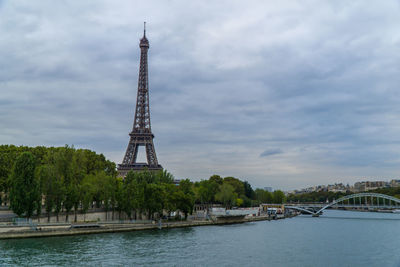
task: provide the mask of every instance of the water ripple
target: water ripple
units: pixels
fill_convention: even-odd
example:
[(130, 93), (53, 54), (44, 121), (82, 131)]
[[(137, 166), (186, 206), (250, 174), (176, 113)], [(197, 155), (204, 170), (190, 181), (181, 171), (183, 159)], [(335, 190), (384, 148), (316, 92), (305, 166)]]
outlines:
[(400, 262), (400, 226), (398, 214), (355, 213), (341, 211), (327, 211), (319, 218), (302, 216), (291, 219), (221, 226), (206, 226), (190, 228), (154, 230), (149, 231), (78, 236), (12, 240), (0, 240), (0, 266), (168, 266), (202, 266), (206, 265), (231, 266), (267, 265), (274, 266), (398, 266)]

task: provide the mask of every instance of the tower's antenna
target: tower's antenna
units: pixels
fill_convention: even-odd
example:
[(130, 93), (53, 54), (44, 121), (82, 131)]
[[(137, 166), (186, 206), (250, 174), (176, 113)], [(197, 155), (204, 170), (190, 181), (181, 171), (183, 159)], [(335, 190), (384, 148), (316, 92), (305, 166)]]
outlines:
[(146, 22), (144, 22), (144, 35), (145, 37), (146, 29)]

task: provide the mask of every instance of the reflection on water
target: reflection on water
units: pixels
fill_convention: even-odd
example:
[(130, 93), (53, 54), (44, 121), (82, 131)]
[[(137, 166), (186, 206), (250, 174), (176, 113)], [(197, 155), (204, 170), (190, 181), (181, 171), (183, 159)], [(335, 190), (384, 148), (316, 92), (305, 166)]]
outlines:
[[(378, 212), (356, 211), (349, 211), (325, 210), (323, 215), (320, 216), (320, 218), (329, 219), (348, 219), (355, 220), (353, 219), (364, 220), (400, 220), (400, 213)], [(307, 215), (306, 215), (308, 217), (312, 217)]]
[(319, 219), (304, 215), (291, 219), (222, 226), (208, 226), (178, 229), (168, 229), (136, 232), (64, 237), (13, 240), (0, 240), (0, 266), (16, 265), (43, 266), (155, 266), (202, 266), (206, 265), (235, 266), (263, 265), (274, 266), (400, 266), (400, 214), (335, 211), (329, 209)]

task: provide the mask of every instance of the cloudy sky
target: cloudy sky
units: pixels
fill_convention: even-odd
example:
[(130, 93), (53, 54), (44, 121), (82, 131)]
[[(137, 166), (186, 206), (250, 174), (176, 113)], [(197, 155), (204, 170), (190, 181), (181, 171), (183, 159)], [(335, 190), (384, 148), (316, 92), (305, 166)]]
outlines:
[(400, 171), (400, 2), (392, 0), (378, 1), (180, 1), (46, 1), (0, 1), (0, 144), (60, 146), (67, 144), (94, 150), (119, 164), (124, 155), (133, 121), (139, 59), (139, 40), (142, 35), (143, 21), (147, 21), (147, 35), (150, 42), (149, 59), (151, 114), (155, 145), (159, 162), (178, 178), (204, 179), (215, 173), (247, 180), (255, 187), (270, 186), (286, 190), (336, 182), (353, 183), (358, 180), (399, 178)]

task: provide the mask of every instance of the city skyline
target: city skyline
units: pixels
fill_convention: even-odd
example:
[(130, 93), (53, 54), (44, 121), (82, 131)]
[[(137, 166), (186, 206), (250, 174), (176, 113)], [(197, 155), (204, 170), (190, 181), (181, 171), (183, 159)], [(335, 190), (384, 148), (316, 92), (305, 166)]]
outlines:
[(334, 192), (338, 192), (347, 193), (348, 191), (353, 192), (364, 192), (381, 188), (386, 188), (390, 187), (395, 188), (400, 186), (400, 179), (382, 180), (378, 180), (374, 180), (364, 181), (359, 181), (352, 184), (340, 182), (336, 182), (333, 184), (317, 185), (313, 185), (305, 188), (290, 190), (285, 193), (292, 194), (299, 194), (313, 192), (327, 191)]
[(147, 35), (151, 43), (149, 54), (149, 75), (152, 124), (159, 163), (178, 178), (206, 179), (213, 174), (237, 177), (250, 182), (254, 187), (290, 190), (314, 185), (335, 183), (338, 176), (350, 184), (373, 177), (397, 177), (400, 164), (399, 94), (397, 88), (399, 81), (399, 2), (354, 1), (350, 3), (307, 1), (284, 1), (279, 3), (255, 1), (244, 3), (237, 1), (190, 3), (180, 1), (160, 2), (101, 1), (81, 3), (69, 1), (55, 4), (51, 1), (31, 2), (0, 1), (0, 64), (3, 68), (0, 74), (0, 144), (60, 146), (67, 144), (95, 150), (116, 163), (121, 163), (126, 147), (127, 135), (132, 128), (136, 97), (139, 57), (137, 48), (142, 34), (143, 21), (147, 21)]

